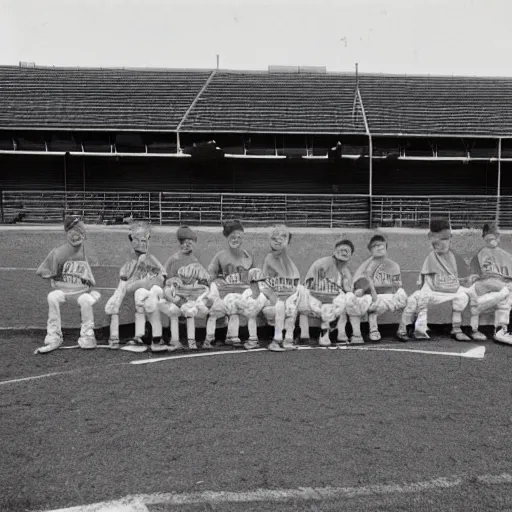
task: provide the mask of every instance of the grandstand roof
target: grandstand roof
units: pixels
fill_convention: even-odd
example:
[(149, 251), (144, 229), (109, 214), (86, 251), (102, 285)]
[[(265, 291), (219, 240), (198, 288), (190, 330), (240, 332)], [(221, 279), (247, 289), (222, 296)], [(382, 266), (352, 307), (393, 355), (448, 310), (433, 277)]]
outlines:
[[(0, 128), (27, 129), (169, 131), (198, 132), (335, 133), (366, 133), (361, 115), (352, 116), (355, 85), (355, 74), (337, 73), (285, 73), (253, 71), (215, 71), (209, 70), (68, 68), (0, 66)], [(512, 136), (512, 78), (370, 75), (362, 74), (359, 80), (361, 95), (372, 134)]]
[(512, 136), (512, 78), (453, 77), (431, 76), (402, 76), (362, 75), (360, 79), (360, 88), (371, 133), (379, 134), (420, 134), (445, 135), (450, 134)]
[(175, 130), (180, 121), (210, 75), (211, 71), (175, 70), (171, 71), (106, 69), (0, 67), (0, 127), (63, 129), (97, 129), (112, 130), (116, 129), (139, 130)]
[(268, 132), (335, 133), (346, 132), (365, 133), (364, 123), (360, 117), (353, 122), (352, 114), (355, 90), (355, 77), (351, 75), (303, 73), (233, 72), (217, 72), (182, 125), (184, 131)]

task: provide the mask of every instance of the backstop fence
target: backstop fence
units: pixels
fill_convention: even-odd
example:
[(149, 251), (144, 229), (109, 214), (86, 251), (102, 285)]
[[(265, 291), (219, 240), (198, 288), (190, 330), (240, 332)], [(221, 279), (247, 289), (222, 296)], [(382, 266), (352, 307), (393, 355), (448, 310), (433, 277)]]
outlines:
[(512, 229), (512, 196), (485, 196), (481, 195), (463, 196), (373, 196), (358, 194), (333, 194), (329, 195), (299, 194), (193, 193), (155, 192), (110, 192), (14, 191), (0, 191), (0, 221), (5, 224), (20, 223), (61, 223), (65, 214), (79, 214), (89, 224), (121, 224), (132, 218), (145, 218), (158, 225), (218, 225), (227, 219), (239, 218), (248, 226), (266, 226), (276, 223), (284, 223), (289, 226), (304, 227), (344, 228), (357, 227), (428, 227), (431, 217), (448, 216), (454, 229), (469, 228), (480, 228), (483, 223), (498, 221), (501, 228)]

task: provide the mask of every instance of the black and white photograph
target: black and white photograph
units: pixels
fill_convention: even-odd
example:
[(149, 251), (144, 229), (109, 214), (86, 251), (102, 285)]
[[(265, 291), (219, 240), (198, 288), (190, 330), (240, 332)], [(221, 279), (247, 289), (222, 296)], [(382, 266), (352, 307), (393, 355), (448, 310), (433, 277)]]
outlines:
[(512, 2), (497, 0), (0, 0), (0, 512), (512, 512), (512, 18)]

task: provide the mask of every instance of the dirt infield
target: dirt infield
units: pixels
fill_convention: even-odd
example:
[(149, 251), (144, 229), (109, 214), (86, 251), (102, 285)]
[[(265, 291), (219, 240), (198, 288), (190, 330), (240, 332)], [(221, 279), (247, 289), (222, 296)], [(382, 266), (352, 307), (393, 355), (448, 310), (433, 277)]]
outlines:
[[(147, 510), (222, 511), (273, 510), (501, 510), (512, 506), (510, 484), (484, 485), (477, 476), (512, 473), (510, 442), (510, 370), (512, 349), (489, 342), (484, 360), (478, 360), (410, 353), (315, 350), (277, 354), (268, 352), (246, 353), (229, 357), (204, 357), (133, 366), (128, 362), (152, 356), (105, 350), (63, 350), (37, 357), (31, 353), (41, 340), (29, 332), (3, 335), (0, 343), (1, 381), (55, 373), (42, 379), (11, 382), (0, 386), (1, 426), (0, 510), (12, 512), (47, 510), (118, 499), (133, 494), (223, 492), (248, 493), (257, 489), (342, 488), (358, 489), (395, 484), (394, 492), (358, 494), (308, 503), (301, 501), (210, 504), (206, 501), (179, 507), (162, 504), (148, 505)], [(408, 483), (455, 477), (463, 479), (455, 489), (432, 486), (402, 494)], [(460, 350), (464, 345), (441, 338), (429, 342), (394, 345), (439, 350)]]

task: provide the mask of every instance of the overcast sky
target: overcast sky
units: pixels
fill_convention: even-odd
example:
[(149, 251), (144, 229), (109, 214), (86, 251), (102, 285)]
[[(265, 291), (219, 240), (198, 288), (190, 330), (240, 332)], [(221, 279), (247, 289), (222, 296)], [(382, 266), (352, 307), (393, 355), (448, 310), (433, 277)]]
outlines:
[(23, 0), (0, 0), (0, 64), (17, 65), (20, 60), (55, 66), (209, 68), (216, 67), (216, 54), (220, 54), (220, 67), (224, 69), (267, 69), (268, 65), (301, 65), (326, 66), (329, 71), (353, 71), (357, 61), (361, 72), (381, 72), (386, 73), (512, 76), (512, 1), (508, 0), (261, 0)]

